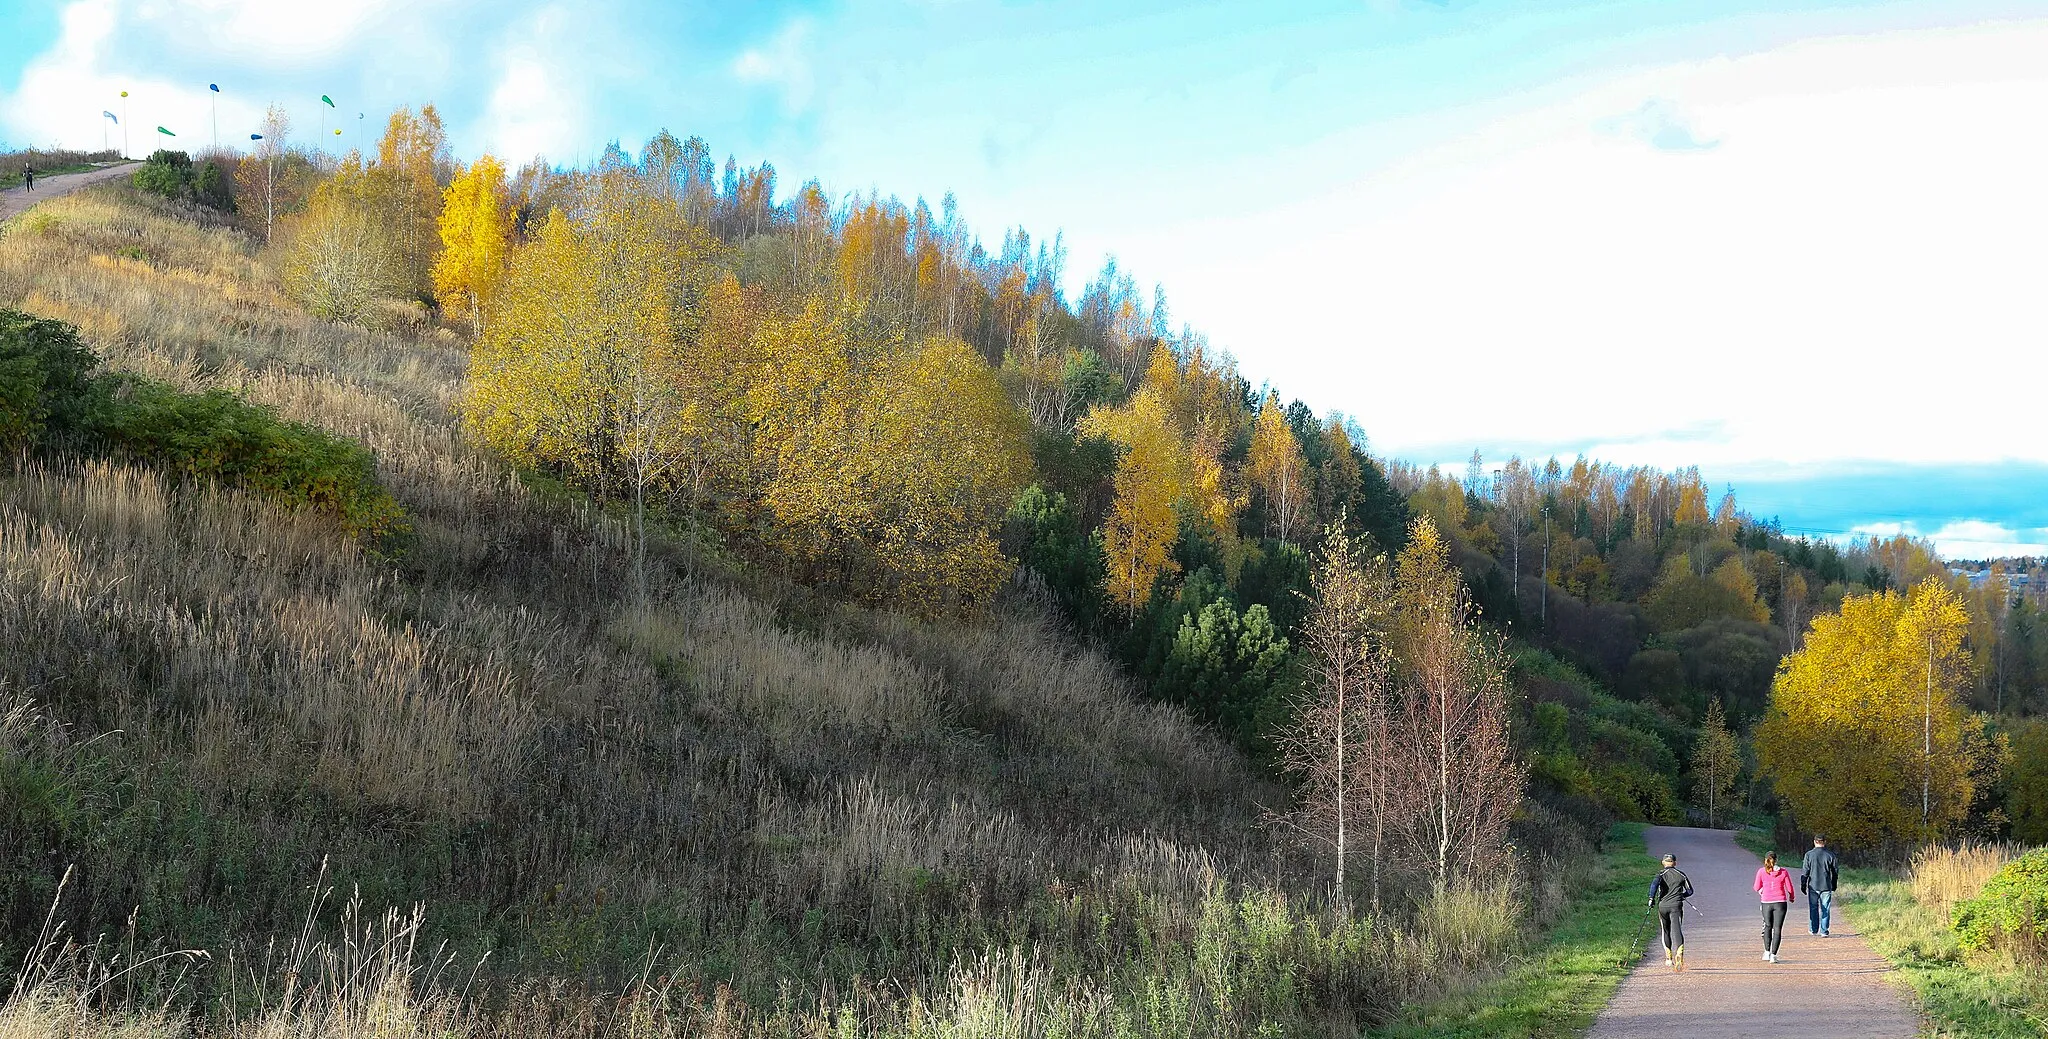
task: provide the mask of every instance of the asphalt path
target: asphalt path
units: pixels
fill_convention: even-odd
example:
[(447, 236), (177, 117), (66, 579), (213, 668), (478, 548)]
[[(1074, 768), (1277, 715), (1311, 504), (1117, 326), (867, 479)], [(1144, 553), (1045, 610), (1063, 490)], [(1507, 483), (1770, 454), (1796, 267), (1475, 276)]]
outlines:
[(1808, 909), (1802, 895), (1792, 905), (1776, 964), (1763, 962), (1761, 904), (1752, 887), (1761, 859), (1733, 842), (1733, 831), (1653, 826), (1645, 832), (1649, 853), (1642, 870), (1642, 899), (1664, 853), (1672, 853), (1692, 881), (1697, 896), (1685, 916), (1685, 971), (1667, 969), (1652, 919), (1645, 933), (1643, 956), (1588, 1033), (1590, 1039), (1722, 1039), (1856, 1037), (1860, 1039), (1910, 1039), (1920, 1033), (1918, 1013), (1889, 965), (1857, 932), (1852, 916), (1836, 904), (1828, 937), (1810, 936)]

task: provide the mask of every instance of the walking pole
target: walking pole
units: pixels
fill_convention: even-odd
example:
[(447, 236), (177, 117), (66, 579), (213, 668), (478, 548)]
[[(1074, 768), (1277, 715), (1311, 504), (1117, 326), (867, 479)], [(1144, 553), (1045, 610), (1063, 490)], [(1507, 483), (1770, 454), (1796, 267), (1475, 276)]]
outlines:
[(1616, 965), (1628, 968), (1637, 958), (1637, 950), (1640, 945), (1644, 929), (1654, 912), (1654, 908), (1648, 908), (1638, 924), (1627, 956)]

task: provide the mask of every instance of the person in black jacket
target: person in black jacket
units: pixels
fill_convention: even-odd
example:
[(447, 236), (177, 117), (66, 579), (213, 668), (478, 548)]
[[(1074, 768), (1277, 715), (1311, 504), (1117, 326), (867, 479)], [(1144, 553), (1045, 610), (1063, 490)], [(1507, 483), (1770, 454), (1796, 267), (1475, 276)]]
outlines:
[(1683, 971), (1684, 938), (1682, 925), (1685, 900), (1694, 894), (1689, 878), (1677, 867), (1676, 855), (1666, 854), (1662, 860), (1662, 868), (1652, 881), (1649, 891), (1649, 905), (1656, 909), (1659, 918), (1660, 932), (1666, 953), (1667, 966)]
[(1813, 849), (1803, 857), (1800, 886), (1809, 903), (1810, 923), (1810, 934), (1827, 937), (1830, 925), (1832, 897), (1838, 885), (1838, 865), (1836, 855), (1826, 847), (1824, 836), (1815, 835)]
[(35, 172), (31, 164), (25, 162), (23, 167), (24, 185), (25, 189), (32, 192), (34, 189), (34, 180)]

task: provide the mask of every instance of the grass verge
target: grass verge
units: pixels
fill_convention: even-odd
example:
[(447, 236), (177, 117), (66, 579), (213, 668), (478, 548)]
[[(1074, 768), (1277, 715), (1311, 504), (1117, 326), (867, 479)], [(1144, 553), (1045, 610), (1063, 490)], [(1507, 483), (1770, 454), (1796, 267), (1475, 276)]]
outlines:
[(2036, 971), (1967, 957), (1958, 946), (1945, 908), (1916, 900), (1911, 881), (1882, 869), (1854, 868), (1843, 870), (1841, 900), (1853, 910), (1855, 923), (1874, 948), (1895, 966), (1916, 992), (1932, 1035), (1941, 1039), (2040, 1039), (2048, 1034), (2048, 979)]
[(1503, 975), (1409, 1008), (1390, 1026), (1370, 1033), (1378, 1039), (1525, 1039), (1582, 1036), (1630, 968), (1624, 962), (1642, 913), (1636, 891), (1644, 880), (1646, 850), (1641, 823), (1616, 824), (1587, 886), (1560, 922)]

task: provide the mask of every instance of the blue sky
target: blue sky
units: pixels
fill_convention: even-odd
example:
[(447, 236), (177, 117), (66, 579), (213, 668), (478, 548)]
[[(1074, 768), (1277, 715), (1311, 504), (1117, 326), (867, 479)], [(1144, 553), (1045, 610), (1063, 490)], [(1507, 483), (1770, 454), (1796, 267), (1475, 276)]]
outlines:
[(368, 131), (393, 104), (435, 100), (461, 151), (583, 162), (614, 138), (631, 145), (664, 126), (832, 190), (937, 197), (950, 189), (987, 240), (1013, 225), (1065, 235), (1075, 285), (1111, 254), (1143, 280), (1163, 282), (1175, 313), (1233, 352), (1249, 378), (1359, 419), (1380, 451), (1422, 461), (1578, 452), (1664, 466), (1697, 463), (1756, 510), (1802, 528), (1931, 534), (1952, 554), (2048, 550), (2048, 448), (2034, 403), (2048, 374), (2048, 200), (2048, 10), (2036, 0), (1858, 3), (1427, 0), (1201, 4), (915, 0), (902, 3), (406, 2), (335, 0), (316, 6), (244, 0), (0, 1), (0, 139), (96, 146), (119, 89), (130, 89), (130, 129), (169, 125), (194, 144), (211, 136), (208, 82), (219, 82), (221, 137), (242, 140), (265, 102), (284, 101), (306, 139), (366, 111)]

